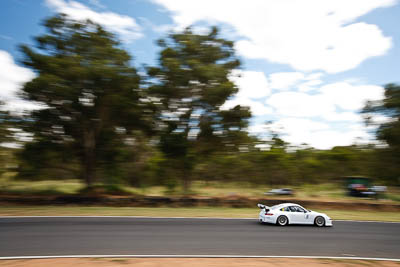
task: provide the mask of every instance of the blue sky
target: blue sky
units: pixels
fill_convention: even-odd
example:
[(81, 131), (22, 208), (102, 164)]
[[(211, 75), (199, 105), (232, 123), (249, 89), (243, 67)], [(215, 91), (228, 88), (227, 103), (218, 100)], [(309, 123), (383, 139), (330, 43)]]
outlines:
[[(244, 1), (218, 0), (169, 0), (9, 0), (0, 2), (0, 99), (7, 103), (7, 108), (17, 110), (33, 108), (31, 104), (18, 99), (17, 94), (22, 84), (34, 77), (33, 72), (17, 63), (22, 58), (17, 48), (20, 43), (32, 44), (32, 37), (43, 32), (42, 20), (60, 11), (75, 19), (91, 19), (117, 34), (122, 41), (123, 45), (134, 57), (133, 64), (140, 69), (141, 64), (153, 65), (157, 63), (157, 48), (154, 41), (170, 33), (192, 24), (199, 33), (205, 32), (212, 25), (220, 26), (223, 37), (234, 40), (237, 51), (243, 63), (242, 68), (233, 73), (231, 78), (239, 87), (239, 93), (221, 108), (229, 108), (236, 104), (249, 105), (254, 115), (249, 132), (262, 136), (270, 129), (280, 133), (286, 141), (298, 145), (304, 143), (323, 149), (338, 145), (349, 145), (355, 142), (362, 143), (371, 141), (371, 129), (364, 125), (359, 110), (367, 100), (380, 100), (383, 96), (383, 85), (391, 82), (400, 83), (400, 29), (397, 24), (400, 13), (400, 5), (398, 0), (305, 0), (248, 0)], [(385, 121), (384, 117), (376, 117), (376, 122)], [(265, 127), (265, 121), (272, 121), (271, 126)]]

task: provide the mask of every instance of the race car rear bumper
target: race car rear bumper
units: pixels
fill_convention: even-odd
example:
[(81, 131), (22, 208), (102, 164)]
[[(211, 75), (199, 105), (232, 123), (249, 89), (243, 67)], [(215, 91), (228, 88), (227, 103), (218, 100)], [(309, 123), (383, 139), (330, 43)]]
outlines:
[(260, 215), (259, 217), (259, 221), (263, 223), (275, 223), (275, 219), (273, 217), (269, 216), (264, 216)]

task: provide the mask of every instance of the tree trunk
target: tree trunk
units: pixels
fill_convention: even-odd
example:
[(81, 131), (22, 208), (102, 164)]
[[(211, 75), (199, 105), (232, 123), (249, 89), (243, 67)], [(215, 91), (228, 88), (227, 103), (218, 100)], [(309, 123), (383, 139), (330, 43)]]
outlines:
[(191, 192), (190, 191), (192, 183), (191, 176), (191, 171), (186, 169), (184, 169), (183, 172), (183, 192), (186, 196), (187, 195)]
[(191, 178), (185, 177), (184, 176), (183, 183), (183, 190), (185, 195), (189, 194), (190, 192), (190, 190), (192, 182), (190, 179)]
[(95, 134), (94, 130), (91, 130), (91, 129), (84, 132), (83, 141), (83, 148), (84, 150), (82, 162), (82, 166), (84, 177), (85, 182), (88, 187), (91, 187), (96, 177), (96, 158), (95, 151), (96, 145), (95, 138)]

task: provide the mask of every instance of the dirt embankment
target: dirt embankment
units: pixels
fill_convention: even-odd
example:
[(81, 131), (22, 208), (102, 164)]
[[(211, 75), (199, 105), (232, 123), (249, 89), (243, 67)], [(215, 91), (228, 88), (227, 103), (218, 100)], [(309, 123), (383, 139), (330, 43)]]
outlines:
[(385, 261), (350, 260), (344, 259), (337, 260), (331, 259), (298, 259), (276, 258), (261, 258), (257, 259), (235, 258), (212, 259), (208, 258), (135, 258), (71, 258), (69, 259), (46, 259), (24, 260), (0, 260), (0, 266), (17, 267), (54, 267), (52, 266), (63, 267), (77, 266), (84, 267), (119, 267), (123, 266), (127, 267), (131, 266), (140, 267), (184, 267), (188, 266), (195, 267), (223, 267), (227, 266), (234, 267), (259, 267), (280, 266), (284, 267), (288, 266), (295, 267), (306, 266), (310, 267), (325, 266), (335, 267), (350, 266), (380, 266), (389, 267), (400, 266), (399, 262)]
[(311, 208), (337, 209), (349, 210), (353, 209), (360, 210), (395, 211), (400, 211), (400, 204), (381, 203), (373, 202), (363, 202), (355, 200), (354, 202), (309, 200), (277, 198), (270, 199), (266, 198), (222, 197), (151, 197), (95, 195), (77, 195), (55, 196), (30, 196), (8, 195), (0, 195), (0, 204), (35, 205), (91, 205), (108, 206), (131, 207), (204, 207), (208, 206), (213, 207), (229, 207), (242, 208), (255, 207), (258, 202), (269, 206), (285, 202), (296, 203)]

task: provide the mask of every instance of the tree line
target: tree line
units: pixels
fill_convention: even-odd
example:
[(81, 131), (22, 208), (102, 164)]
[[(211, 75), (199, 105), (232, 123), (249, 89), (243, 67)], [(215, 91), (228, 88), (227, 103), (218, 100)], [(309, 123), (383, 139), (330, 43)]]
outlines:
[[(239, 68), (241, 63), (235, 52), (233, 42), (220, 37), (217, 27), (210, 28), (208, 34), (196, 34), (189, 27), (178, 33), (172, 33), (157, 42), (160, 48), (157, 66), (146, 67), (144, 75), (131, 65), (132, 58), (122, 47), (116, 36), (91, 21), (74, 21), (60, 14), (43, 22), (47, 33), (35, 37), (35, 46), (21, 45), (20, 49), (24, 56), (22, 63), (36, 72), (36, 77), (22, 88), (21, 98), (41, 104), (41, 108), (18, 117), (3, 110), (0, 114), (0, 142), (14, 142), (23, 144), (21, 149), (2, 149), (1, 171), (6, 171), (5, 165), (13, 156), (17, 164), (18, 178), (31, 180), (80, 178), (89, 187), (96, 183), (111, 184), (129, 184), (134, 186), (163, 185), (172, 189), (181, 184), (187, 193), (193, 180), (215, 181), (241, 181), (269, 185), (329, 182), (341, 176), (354, 174), (377, 177), (384, 183), (398, 184), (400, 175), (400, 87), (393, 84), (386, 86), (384, 101), (369, 102), (362, 112), (368, 115), (376, 113), (383, 114), (392, 119), (378, 127), (377, 138), (385, 143), (380, 146), (372, 145), (337, 147), (327, 150), (318, 150), (308, 147), (294, 149), (275, 135), (266, 143), (246, 132), (251, 114), (249, 107), (239, 105), (223, 111), (220, 107), (239, 90), (229, 78), (233, 70)], [(16, 130), (31, 134), (31, 140), (22, 142), (14, 138)], [(261, 143), (270, 148), (264, 151), (258, 148)]]

